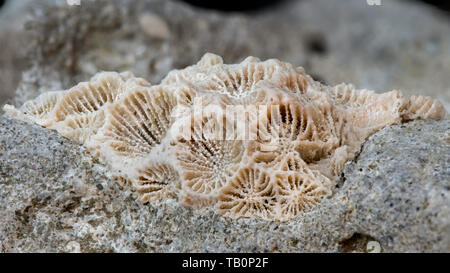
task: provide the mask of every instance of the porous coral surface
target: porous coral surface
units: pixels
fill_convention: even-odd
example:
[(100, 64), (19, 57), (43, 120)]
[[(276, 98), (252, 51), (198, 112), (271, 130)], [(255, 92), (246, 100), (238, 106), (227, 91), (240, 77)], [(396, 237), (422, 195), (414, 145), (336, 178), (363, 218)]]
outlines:
[(156, 202), (164, 198), (173, 198), (182, 204), (193, 207), (214, 207), (222, 214), (233, 218), (256, 217), (270, 220), (287, 221), (309, 210), (332, 192), (345, 163), (355, 157), (367, 137), (386, 126), (416, 119), (443, 119), (447, 113), (441, 103), (431, 98), (422, 96), (405, 97), (397, 90), (381, 94), (366, 90), (358, 90), (347, 84), (330, 87), (315, 81), (302, 69), (274, 59), (263, 61), (250, 56), (239, 64), (226, 65), (220, 56), (208, 53), (196, 64), (181, 70), (174, 70), (158, 85), (153, 85), (128, 73), (102, 72), (93, 77), (90, 82), (80, 84), (68, 90), (48, 92), (16, 109), (8, 104), (4, 109), (10, 116), (33, 122), (56, 131), (67, 138), (80, 142), (109, 166), (115, 175), (136, 191), (143, 202)]

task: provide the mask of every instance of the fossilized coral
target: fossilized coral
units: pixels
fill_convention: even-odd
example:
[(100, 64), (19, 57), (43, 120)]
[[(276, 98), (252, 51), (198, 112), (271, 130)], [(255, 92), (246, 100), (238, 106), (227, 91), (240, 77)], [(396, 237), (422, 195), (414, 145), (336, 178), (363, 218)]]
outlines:
[(258, 167), (248, 167), (246, 168), (242, 168), (234, 177), (230, 179), (228, 184), (222, 189), (217, 206), (220, 212), (231, 217), (236, 218), (244, 216), (258, 216), (267, 219), (273, 218), (274, 214), (273, 210), (275, 207), (275, 200), (274, 183), (272, 183), (270, 175), (265, 171)]
[(106, 109), (106, 120), (104, 125), (88, 144), (93, 147), (98, 143), (107, 143), (106, 147), (110, 148), (119, 156), (127, 157), (134, 156), (144, 156), (150, 153), (153, 147), (160, 144), (171, 124), (171, 111), (177, 104), (176, 99), (173, 93), (160, 86), (148, 87), (144, 87), (138, 86), (129, 90), (121, 96), (120, 100)]
[(321, 173), (315, 173), (307, 168), (302, 171), (295, 171), (279, 173), (275, 176), (275, 180), (276, 191), (274, 195), (276, 199), (274, 207), (274, 214), (277, 219), (289, 219), (292, 217), (297, 215), (302, 212), (310, 209), (315, 205), (320, 202), (322, 197), (328, 195), (331, 191), (328, 185), (321, 178)]
[(128, 73), (101, 72), (86, 83), (81, 83), (66, 91), (49, 92), (27, 102), (18, 109), (8, 105), (3, 109), (13, 117), (30, 121), (57, 131), (64, 136), (84, 144), (94, 154), (110, 165), (112, 171), (137, 193), (142, 202), (155, 202), (173, 197), (183, 204), (197, 208), (208, 206), (216, 208), (218, 212), (233, 218), (258, 216), (265, 219), (288, 220), (311, 209), (330, 194), (347, 161), (355, 157), (365, 139), (384, 126), (421, 118), (443, 119), (446, 114), (444, 107), (436, 100), (423, 96), (404, 97), (399, 90), (378, 94), (373, 91), (356, 89), (352, 85), (342, 84), (333, 87), (325, 86), (313, 80), (301, 69), (275, 59), (263, 61), (251, 56), (239, 64), (225, 65), (219, 55), (207, 54), (195, 65), (170, 72), (160, 85), (155, 86)]
[(134, 177), (131, 178), (132, 187), (134, 188), (139, 195), (142, 202), (154, 201), (169, 197), (176, 198), (181, 187), (178, 173), (171, 164), (162, 162), (156, 162), (154, 161), (146, 164), (145, 168), (138, 169)]

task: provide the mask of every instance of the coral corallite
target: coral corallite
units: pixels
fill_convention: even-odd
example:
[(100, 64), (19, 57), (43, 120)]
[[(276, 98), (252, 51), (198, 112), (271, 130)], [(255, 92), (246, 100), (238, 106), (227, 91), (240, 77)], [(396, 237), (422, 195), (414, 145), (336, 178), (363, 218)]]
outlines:
[(135, 190), (142, 202), (157, 202), (166, 198), (174, 198), (182, 204), (195, 208), (212, 207), (225, 216), (233, 218), (256, 217), (271, 220), (286, 221), (302, 214), (320, 203), (323, 198), (330, 195), (346, 161), (353, 159), (367, 137), (386, 126), (416, 119), (445, 119), (446, 111), (439, 101), (423, 96), (404, 97), (398, 90), (380, 94), (371, 91), (355, 89), (352, 85), (342, 84), (332, 87), (323, 85), (315, 81), (301, 69), (274, 59), (263, 61), (250, 56), (239, 64), (224, 64), (220, 56), (208, 53), (196, 64), (181, 70), (171, 71), (161, 83), (153, 86), (143, 79), (135, 77), (130, 73), (100, 72), (88, 82), (81, 83), (68, 90), (45, 93), (18, 108), (8, 105), (4, 107), (5, 112), (15, 118), (26, 120), (57, 131), (62, 135), (86, 146), (91, 152), (109, 165), (113, 173)]

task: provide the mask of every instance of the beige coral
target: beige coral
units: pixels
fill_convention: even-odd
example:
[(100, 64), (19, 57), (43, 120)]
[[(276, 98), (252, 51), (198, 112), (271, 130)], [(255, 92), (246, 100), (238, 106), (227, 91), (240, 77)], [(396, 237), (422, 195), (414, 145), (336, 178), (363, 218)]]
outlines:
[(230, 217), (235, 218), (257, 216), (266, 219), (274, 219), (275, 197), (274, 186), (268, 173), (256, 167), (248, 167), (240, 170), (221, 191), (217, 205), (219, 212)]
[(333, 115), (333, 109), (329, 103), (324, 103), (318, 106), (313, 102), (305, 101), (291, 96), (275, 100), (274, 98), (267, 106), (267, 111), (263, 113), (259, 116), (257, 130), (257, 139), (250, 143), (251, 147), (250, 152), (254, 152), (253, 157), (256, 163), (262, 162), (270, 166), (274, 166), (288, 154), (294, 152), (303, 160), (308, 163), (312, 163), (330, 157), (332, 153), (340, 144), (339, 140), (340, 132), (338, 124), (339, 119)]
[(426, 96), (416, 95), (412, 95), (409, 99), (405, 107), (402, 118), (406, 121), (418, 119), (429, 119), (440, 120), (445, 118), (446, 112), (444, 106), (438, 101), (430, 97)]
[(33, 121), (43, 126), (48, 126), (54, 121), (51, 119), (52, 115), (51, 115), (54, 110), (56, 106), (60, 101), (62, 97), (62, 92), (57, 91), (45, 93), (39, 96), (35, 99), (27, 102), (22, 106), (20, 110)]
[(180, 139), (177, 141), (175, 154), (182, 173), (183, 189), (186, 191), (185, 200), (190, 200), (189, 203), (196, 206), (200, 206), (208, 200), (214, 203), (220, 190), (227, 184), (228, 180), (238, 168), (243, 158), (245, 147), (244, 141), (236, 139), (230, 140), (225, 139), (225, 131), (220, 130), (219, 133), (215, 132), (215, 128), (220, 128), (216, 122), (211, 122), (211, 120), (222, 121), (223, 115), (219, 115), (219, 119), (215, 116), (208, 118), (203, 118), (196, 120), (192, 120), (191, 128), (191, 134), (188, 139)]
[(149, 162), (143, 169), (138, 169), (135, 175), (131, 180), (131, 186), (136, 191), (140, 198), (140, 201), (144, 203), (154, 201), (162, 200), (166, 198), (176, 198), (181, 187), (178, 172), (169, 163), (159, 162)]
[(238, 64), (225, 64), (220, 56), (208, 53), (198, 63), (184, 69), (171, 71), (159, 85), (153, 86), (143, 79), (134, 77), (131, 73), (102, 72), (93, 77), (89, 82), (81, 83), (68, 90), (45, 93), (17, 108), (6, 104), (4, 111), (12, 117), (32, 122), (57, 131), (64, 136), (82, 143), (94, 154), (110, 165), (113, 174), (125, 182), (123, 186), (134, 188), (142, 202), (153, 202), (167, 198), (175, 198), (182, 204), (193, 207), (215, 207), (221, 214), (234, 218), (255, 216), (270, 220), (284, 221), (297, 217), (320, 203), (323, 198), (330, 195), (344, 168), (344, 164), (355, 157), (366, 138), (386, 126), (416, 119), (444, 119), (447, 113), (439, 101), (423, 96), (404, 97), (401, 92), (396, 90), (382, 94), (345, 84), (329, 87), (316, 82), (301, 68), (273, 59), (262, 61), (250, 56)]
[(105, 119), (105, 113), (103, 109), (96, 112), (79, 115), (73, 115), (69, 116), (62, 121), (58, 122), (48, 128), (57, 130), (63, 136), (76, 141), (80, 143), (84, 143), (92, 136), (97, 134), (98, 129), (104, 125)]
[(61, 100), (55, 107), (54, 112), (55, 122), (63, 121), (67, 116), (79, 114), (86, 114), (95, 112), (101, 109), (105, 104), (113, 102), (122, 94), (120, 86), (124, 82), (122, 77), (113, 72), (105, 72), (95, 76), (90, 82), (81, 83), (72, 88), (67, 92), (64, 95)]
[(106, 110), (107, 117), (104, 125), (99, 131), (96, 136), (92, 138), (88, 145), (91, 147), (97, 147), (101, 149), (105, 147), (112, 149), (119, 156), (127, 157), (134, 156), (142, 156), (151, 152), (152, 148), (156, 145), (160, 144), (171, 124), (171, 112), (177, 104), (175, 95), (163, 87), (158, 86), (152, 87), (145, 87), (140, 86), (130, 89), (123, 96), (118, 103), (109, 106)]
[(217, 93), (225, 94), (233, 98), (242, 98), (256, 91), (258, 86), (266, 84), (273, 85), (290, 91), (303, 93), (312, 79), (305, 74), (303, 69), (298, 69), (287, 63), (272, 59), (262, 62), (258, 58), (252, 57), (248, 57), (239, 64), (228, 65), (224, 65), (221, 57), (207, 52), (197, 64), (181, 70), (175, 70), (169, 73), (167, 77), (162, 82), (162, 84), (172, 84), (187, 83), (197, 87), (203, 91), (210, 91)]
[(130, 73), (102, 72), (96, 75), (88, 82), (82, 82), (68, 90), (48, 92), (40, 95), (36, 99), (25, 102), (19, 109), (6, 105), (4, 110), (14, 116), (24, 120), (29, 120), (42, 126), (57, 130), (61, 134), (69, 138), (78, 140), (82, 143), (87, 140), (90, 136), (95, 134), (99, 128), (103, 125), (104, 117), (104, 108), (117, 100), (124, 93), (126, 82), (139, 82), (144, 85), (145, 80), (135, 77)]
[(276, 187), (276, 192), (274, 195), (276, 199), (273, 210), (274, 212), (274, 217), (280, 220), (288, 220), (296, 216), (309, 210), (319, 203), (321, 199), (330, 194), (331, 192), (330, 188), (325, 184), (321, 183), (321, 178), (314, 176), (312, 171), (308, 172), (307, 169), (297, 172), (284, 172), (275, 174), (276, 179), (275, 183)]

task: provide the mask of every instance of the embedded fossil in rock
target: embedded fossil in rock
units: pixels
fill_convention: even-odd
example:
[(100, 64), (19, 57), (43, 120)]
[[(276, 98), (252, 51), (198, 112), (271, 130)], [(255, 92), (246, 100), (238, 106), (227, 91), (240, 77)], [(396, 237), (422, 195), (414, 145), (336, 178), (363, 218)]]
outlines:
[(365, 139), (385, 126), (415, 119), (444, 119), (446, 114), (444, 107), (436, 100), (423, 96), (404, 97), (398, 90), (380, 94), (371, 91), (355, 89), (352, 85), (342, 84), (332, 87), (323, 85), (315, 81), (301, 69), (274, 59), (263, 61), (250, 56), (239, 64), (225, 65), (219, 55), (206, 54), (198, 63), (184, 69), (171, 71), (160, 85), (153, 85), (128, 73), (101, 72), (90, 80), (65, 91), (48, 92), (18, 108), (8, 105), (4, 107), (5, 112), (18, 119), (27, 120), (57, 131), (62, 135), (85, 145), (91, 152), (109, 165), (114, 174), (135, 190), (142, 202), (156, 202), (165, 198), (175, 198), (181, 203), (195, 208), (212, 206), (220, 213), (233, 218), (254, 217), (284, 221), (306, 212), (331, 193), (345, 163), (355, 157)]

